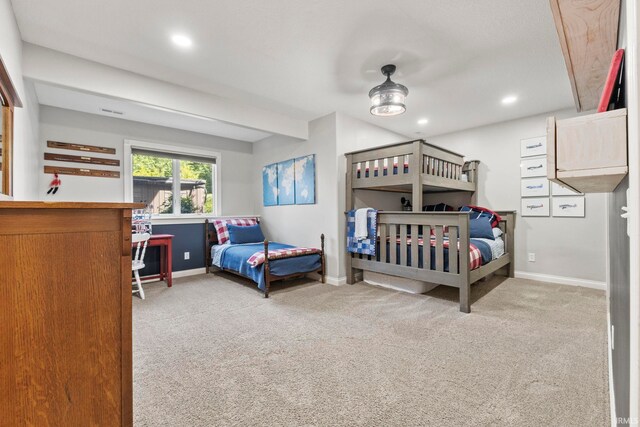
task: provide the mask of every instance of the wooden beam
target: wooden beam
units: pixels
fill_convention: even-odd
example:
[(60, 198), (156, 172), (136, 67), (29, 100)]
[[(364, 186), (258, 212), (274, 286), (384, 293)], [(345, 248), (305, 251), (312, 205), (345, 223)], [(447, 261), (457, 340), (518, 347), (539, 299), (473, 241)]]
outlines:
[(577, 111), (586, 111), (595, 109), (598, 104), (606, 79), (612, 57), (617, 47), (620, 0), (549, 0), (567, 70), (569, 77)]

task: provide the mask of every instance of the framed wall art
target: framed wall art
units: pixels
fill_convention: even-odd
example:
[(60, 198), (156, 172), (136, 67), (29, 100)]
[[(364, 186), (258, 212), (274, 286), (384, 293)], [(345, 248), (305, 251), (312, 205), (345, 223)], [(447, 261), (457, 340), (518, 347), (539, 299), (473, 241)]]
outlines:
[(546, 155), (547, 146), (546, 145), (547, 139), (546, 136), (531, 138), (521, 140), (521, 158), (537, 156)]
[(555, 196), (573, 196), (582, 195), (583, 193), (576, 192), (571, 189), (567, 188), (554, 182), (551, 185), (552, 191), (552, 195)]
[(521, 215), (524, 217), (548, 217), (550, 214), (550, 200), (548, 196), (543, 198), (525, 198), (521, 199)]
[(521, 160), (521, 178), (538, 177), (547, 177), (547, 162), (546, 157), (540, 157), (542, 158), (527, 159)]
[(263, 174), (263, 206), (274, 206), (278, 204), (278, 181), (277, 164), (275, 163), (263, 167), (262, 176)]
[(574, 217), (585, 218), (585, 196), (567, 196), (565, 197), (553, 197), (553, 205), (552, 209), (554, 217)]
[(549, 196), (549, 182), (546, 177), (538, 177), (536, 178), (525, 178), (521, 179), (521, 197), (538, 197)]

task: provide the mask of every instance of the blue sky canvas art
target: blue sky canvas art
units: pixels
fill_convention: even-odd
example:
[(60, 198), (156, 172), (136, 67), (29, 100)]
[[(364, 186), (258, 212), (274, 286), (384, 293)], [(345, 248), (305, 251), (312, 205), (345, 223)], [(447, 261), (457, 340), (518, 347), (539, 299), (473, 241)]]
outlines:
[(290, 159), (277, 164), (277, 176), (278, 198), (278, 205), (290, 205), (295, 203), (294, 159)]
[(306, 156), (295, 159), (295, 204), (315, 204), (315, 155), (308, 155)]
[(272, 164), (263, 167), (263, 206), (274, 206), (278, 204), (278, 197), (277, 164)]

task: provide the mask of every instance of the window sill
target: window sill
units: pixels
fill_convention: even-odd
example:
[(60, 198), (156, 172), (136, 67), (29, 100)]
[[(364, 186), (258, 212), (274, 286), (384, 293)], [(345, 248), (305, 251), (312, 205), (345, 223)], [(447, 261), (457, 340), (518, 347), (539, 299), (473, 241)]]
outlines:
[(152, 216), (151, 221), (152, 225), (186, 224), (203, 224), (207, 218), (210, 220), (220, 218), (244, 218), (242, 217), (260, 218), (260, 215), (233, 215), (229, 216), (194, 214), (185, 214), (183, 215), (158, 215)]

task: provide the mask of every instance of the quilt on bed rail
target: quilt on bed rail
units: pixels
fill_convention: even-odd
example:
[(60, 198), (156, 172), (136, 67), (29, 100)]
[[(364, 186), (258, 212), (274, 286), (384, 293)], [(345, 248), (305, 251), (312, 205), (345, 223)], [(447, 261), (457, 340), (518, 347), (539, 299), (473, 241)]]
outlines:
[[(492, 260), (491, 249), (485, 242), (479, 241), (476, 239), (471, 239), (472, 242), (469, 245), (469, 269), (473, 270), (491, 261)], [(443, 245), (444, 250), (448, 251), (449, 247), (449, 242), (448, 238), (444, 238)], [(436, 239), (433, 235), (430, 240), (431, 249), (436, 247)], [(407, 236), (407, 248), (411, 245), (412, 240), (411, 236)], [(418, 240), (418, 246), (424, 246), (424, 241), (421, 236)], [(398, 236), (396, 239), (397, 247), (399, 248), (401, 240)], [(460, 245), (459, 240), (457, 243), (459, 251)], [(387, 237), (387, 242), (390, 242), (390, 237)], [(448, 257), (445, 257), (445, 261), (448, 261)], [(448, 267), (444, 269), (448, 271)]]
[[(273, 260), (304, 255), (316, 254), (320, 254), (321, 250), (316, 248), (294, 247), (289, 248), (285, 248), (273, 250), (269, 250), (268, 253), (269, 260)], [(246, 262), (254, 268), (264, 263), (265, 259), (264, 251), (258, 251), (253, 254)]]

